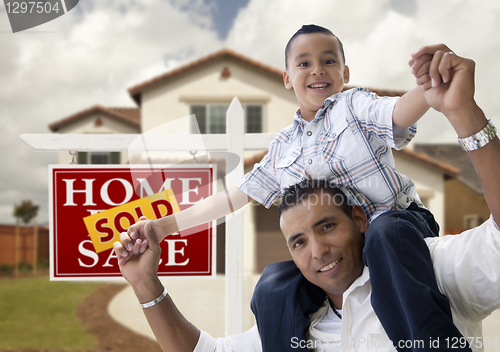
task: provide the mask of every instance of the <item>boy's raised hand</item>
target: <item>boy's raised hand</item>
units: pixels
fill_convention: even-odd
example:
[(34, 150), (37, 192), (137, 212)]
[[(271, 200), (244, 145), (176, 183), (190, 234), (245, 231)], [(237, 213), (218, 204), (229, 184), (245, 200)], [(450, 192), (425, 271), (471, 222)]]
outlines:
[(176, 231), (173, 227), (171, 233), (167, 229), (172, 227), (172, 224), (175, 224), (175, 215), (171, 215), (164, 218), (167, 225), (162, 227), (158, 226), (154, 220), (149, 220), (144, 216), (140, 218), (138, 222), (130, 226), (127, 231), (120, 234), (120, 242), (116, 242), (114, 245), (114, 249), (119, 261), (119, 265), (124, 265), (133, 255), (137, 255), (138, 248), (140, 248), (142, 254), (148, 247), (147, 243), (148, 233), (151, 232), (150, 236), (154, 236), (156, 241), (159, 243), (169, 234), (176, 232)]
[[(138, 222), (130, 226), (127, 232), (122, 232), (120, 235), (120, 242), (116, 242), (113, 244), (113, 248), (117, 256), (119, 265), (122, 266), (134, 255), (142, 254), (146, 249), (148, 245), (148, 240), (146, 239), (150, 236), (155, 236), (154, 232), (150, 231), (153, 224), (144, 216), (138, 219), (140, 220)], [(151, 234), (146, 234), (146, 231), (151, 232)]]
[[(448, 71), (443, 73), (447, 76), (446, 77), (442, 77), (439, 71), (436, 75), (433, 70), (433, 75), (431, 78), (431, 66), (435, 57), (438, 61), (440, 56), (453, 52), (445, 44), (438, 44), (436, 45), (431, 45), (422, 47), (416, 52), (412, 54), (409, 63), (411, 69), (411, 73), (415, 76), (417, 85), (421, 87), (422, 89), (427, 90), (444, 82), (445, 84), (449, 79)], [(436, 64), (434, 60), (434, 68)]]
[[(159, 243), (155, 235), (151, 229), (152, 222), (145, 217), (139, 219), (143, 224), (143, 231), (144, 239), (139, 238), (135, 240), (131, 250), (126, 250), (120, 242), (114, 242), (113, 248), (117, 256), (120, 269), (122, 274), (129, 283), (134, 284), (155, 277), (157, 272), (161, 250)], [(121, 241), (128, 234), (124, 231), (120, 236)]]

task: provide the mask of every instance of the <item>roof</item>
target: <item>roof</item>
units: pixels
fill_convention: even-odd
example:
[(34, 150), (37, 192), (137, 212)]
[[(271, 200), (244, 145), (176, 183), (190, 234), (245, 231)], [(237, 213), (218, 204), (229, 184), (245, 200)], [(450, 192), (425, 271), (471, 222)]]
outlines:
[(433, 158), (450, 164), (459, 169), (460, 171), (456, 179), (479, 195), (483, 195), (483, 191), (480, 180), (468, 155), (458, 144), (415, 144), (414, 147), (416, 151), (423, 153)]
[[(395, 154), (399, 153), (415, 159), (427, 164), (442, 171), (446, 176), (451, 177), (455, 177), (460, 173), (460, 169), (451, 165), (429, 156), (425, 154), (414, 151), (408, 148), (403, 149), (398, 151), (394, 151)], [(244, 167), (250, 166), (261, 161), (261, 160), (267, 152), (266, 151), (244, 159)]]
[(410, 157), (425, 163), (433, 167), (440, 169), (446, 176), (451, 177), (455, 177), (460, 173), (460, 169), (453, 166), (449, 164), (434, 158), (428, 155), (416, 151), (408, 148), (404, 148), (400, 150), (394, 150), (394, 154), (402, 154)]
[[(223, 48), (223, 49), (182, 66), (129, 88), (128, 91), (132, 98), (140, 105), (141, 103), (141, 93), (146, 90), (160, 85), (165, 83), (169, 80), (187, 71), (210, 63), (229, 58), (250, 66), (258, 70), (274, 77), (279, 80), (283, 80), (283, 71), (247, 57), (241, 54), (227, 48)], [(384, 96), (398, 96), (403, 95), (407, 91), (375, 89), (367, 88), (379, 95)], [(354, 88), (350, 86), (345, 86), (343, 90)]]
[(140, 96), (143, 91), (162, 84), (171, 79), (189, 70), (214, 62), (229, 58), (257, 69), (262, 72), (280, 79), (282, 79), (283, 72), (282, 71), (240, 54), (227, 48), (223, 48), (223, 49), (182, 66), (129, 88), (128, 91), (132, 98), (140, 105), (141, 100)]
[(71, 115), (53, 123), (48, 126), (51, 131), (56, 132), (63, 127), (86, 117), (97, 114), (101, 114), (136, 128), (140, 128), (141, 118), (141, 112), (139, 108), (117, 107), (104, 107), (100, 105), (99, 104)]

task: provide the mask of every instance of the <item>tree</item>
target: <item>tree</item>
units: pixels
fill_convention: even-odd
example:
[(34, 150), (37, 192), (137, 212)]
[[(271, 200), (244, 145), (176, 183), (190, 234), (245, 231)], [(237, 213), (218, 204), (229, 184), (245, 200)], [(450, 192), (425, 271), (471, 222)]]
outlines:
[(39, 209), (39, 205), (34, 205), (31, 200), (23, 200), (20, 205), (14, 205), (14, 217), (21, 220), (25, 225), (29, 223), (37, 214)]
[[(33, 204), (31, 200), (23, 200), (20, 205), (15, 204), (13, 214), (16, 219), (15, 259), (15, 276), (17, 277), (19, 274), (19, 220), (21, 220), (25, 225), (29, 223), (32, 219), (36, 217), (38, 212), (39, 206)], [(37, 249), (37, 227), (35, 223), (34, 234), (34, 243), (35, 241), (34, 250), (34, 272), (36, 272)]]

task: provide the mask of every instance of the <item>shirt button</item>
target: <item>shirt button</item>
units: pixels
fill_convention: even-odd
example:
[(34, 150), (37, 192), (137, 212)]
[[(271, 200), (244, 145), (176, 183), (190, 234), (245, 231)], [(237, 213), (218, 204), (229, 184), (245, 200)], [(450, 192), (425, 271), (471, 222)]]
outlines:
[(311, 130), (310, 132), (309, 130), (307, 133), (308, 136), (311, 136), (312, 134)]
[(309, 159), (308, 162), (310, 164), (312, 164), (313, 160), (312, 162), (312, 159)]

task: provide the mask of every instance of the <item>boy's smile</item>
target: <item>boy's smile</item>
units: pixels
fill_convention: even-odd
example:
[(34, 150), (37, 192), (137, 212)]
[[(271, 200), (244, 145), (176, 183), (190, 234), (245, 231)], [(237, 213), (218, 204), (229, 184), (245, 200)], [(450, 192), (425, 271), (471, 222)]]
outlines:
[(288, 66), (284, 74), (284, 82), (287, 89), (294, 88), (295, 93), (298, 101), (303, 119), (310, 121), (314, 119), (316, 112), (324, 106), (324, 100), (330, 96), (341, 91), (344, 86), (349, 80), (349, 69), (343, 62), (337, 38), (332, 35), (321, 33), (302, 34), (295, 38), (291, 44)]

